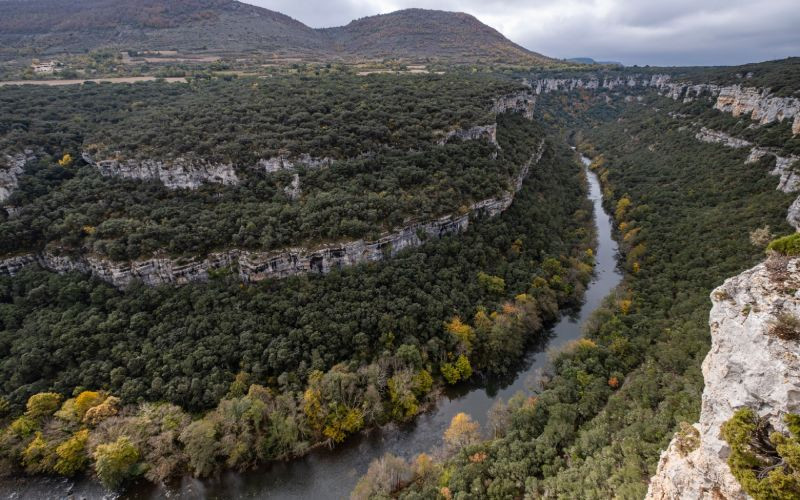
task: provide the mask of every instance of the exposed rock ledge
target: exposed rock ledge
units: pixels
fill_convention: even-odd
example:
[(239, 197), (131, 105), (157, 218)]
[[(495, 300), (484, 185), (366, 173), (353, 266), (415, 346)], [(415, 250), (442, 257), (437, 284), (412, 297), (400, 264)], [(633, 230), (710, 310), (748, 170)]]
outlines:
[(27, 161), (31, 161), (35, 158), (31, 150), (26, 150), (25, 152), (13, 155), (3, 155), (0, 159), (0, 202), (3, 202), (9, 198), (14, 190), (18, 187), (18, 176), (22, 174)]
[(499, 147), (496, 136), (497, 132), (497, 125), (495, 122), (494, 124), (482, 126), (475, 126), (468, 129), (462, 129), (452, 130), (448, 132), (441, 138), (437, 142), (438, 145), (444, 145), (454, 138), (462, 140), (477, 140), (486, 139), (490, 144)]
[(415, 247), (430, 239), (463, 232), (467, 229), (471, 218), (478, 216), (493, 217), (508, 209), (532, 166), (538, 163), (543, 153), (545, 142), (543, 138), (538, 147), (511, 183), (510, 188), (499, 197), (483, 200), (472, 205), (467, 213), (460, 215), (448, 215), (432, 221), (412, 224), (387, 234), (374, 241), (358, 240), (311, 249), (293, 248), (271, 252), (260, 252), (235, 249), (211, 254), (203, 259), (174, 259), (167, 257), (157, 257), (129, 262), (116, 262), (93, 255), (73, 257), (46, 252), (16, 256), (0, 261), (0, 273), (14, 275), (26, 266), (37, 263), (46, 269), (57, 272), (77, 271), (93, 275), (120, 288), (128, 287), (135, 279), (148, 285), (177, 284), (208, 280), (210, 271), (228, 269), (236, 271), (243, 282), (254, 282), (269, 278), (280, 278), (311, 272), (324, 274), (334, 269), (369, 262), (379, 261), (395, 255), (403, 249)]
[(163, 183), (168, 189), (196, 189), (206, 182), (218, 183), (225, 185), (237, 185), (239, 181), (232, 164), (218, 164), (197, 160), (191, 160), (184, 158), (178, 158), (168, 163), (160, 160), (149, 159), (137, 160), (133, 159), (121, 160), (115, 159), (95, 160), (89, 153), (85, 152), (81, 155), (86, 162), (98, 169), (101, 175), (143, 180), (157, 180)]
[(697, 449), (680, 451), (680, 438), (676, 436), (661, 457), (656, 474), (651, 480), (647, 498), (654, 500), (703, 499), (744, 499), (749, 498), (732, 474), (726, 462), (731, 449), (721, 437), (721, 425), (739, 409), (750, 406), (759, 416), (767, 418), (776, 429), (785, 431), (783, 414), (800, 412), (800, 345), (794, 341), (784, 341), (768, 333), (778, 314), (789, 313), (800, 318), (800, 259), (773, 258), (729, 280), (711, 294), (713, 304), (710, 315), (712, 346), (701, 367), (705, 380), (700, 421), (694, 427), (699, 431), (700, 443)]
[(800, 134), (800, 99), (792, 97), (779, 97), (772, 95), (769, 89), (762, 89), (737, 85), (722, 86), (713, 84), (697, 84), (673, 82), (668, 74), (632, 75), (625, 77), (608, 77), (601, 79), (595, 77), (587, 79), (575, 78), (558, 79), (554, 78), (539, 79), (528, 83), (535, 94), (583, 89), (590, 90), (606, 90), (644, 88), (653, 88), (666, 97), (687, 102), (703, 96), (716, 97), (714, 108), (738, 116), (748, 116), (762, 125), (777, 121), (792, 120), (792, 131), (794, 135)]
[(752, 145), (752, 143), (743, 139), (733, 137), (723, 132), (702, 127), (695, 137), (700, 141), (712, 143), (719, 143), (732, 148), (737, 148), (748, 147)]

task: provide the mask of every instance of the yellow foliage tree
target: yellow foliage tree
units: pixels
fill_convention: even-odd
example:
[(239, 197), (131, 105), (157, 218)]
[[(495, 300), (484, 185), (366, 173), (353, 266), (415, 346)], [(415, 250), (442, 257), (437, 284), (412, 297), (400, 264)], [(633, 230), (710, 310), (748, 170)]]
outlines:
[(632, 203), (631, 199), (626, 195), (618, 200), (616, 208), (615, 215), (616, 219), (619, 220), (623, 219)]
[(57, 460), (54, 467), (55, 471), (62, 475), (71, 476), (84, 469), (88, 464), (88, 457), (85, 450), (89, 435), (89, 431), (85, 428), (75, 433), (75, 434), (56, 448)]
[(467, 324), (462, 322), (459, 317), (455, 317), (445, 324), (445, 328), (447, 332), (454, 336), (467, 352), (471, 351), (475, 336), (474, 330)]
[(477, 442), (480, 438), (480, 427), (478, 423), (473, 420), (470, 416), (462, 412), (454, 416), (449, 427), (444, 434), (444, 440), (447, 447), (453, 451), (457, 451), (469, 445)]
[(74, 161), (72, 157), (69, 153), (65, 153), (62, 157), (58, 162), (58, 164), (62, 167), (66, 168), (72, 165)]

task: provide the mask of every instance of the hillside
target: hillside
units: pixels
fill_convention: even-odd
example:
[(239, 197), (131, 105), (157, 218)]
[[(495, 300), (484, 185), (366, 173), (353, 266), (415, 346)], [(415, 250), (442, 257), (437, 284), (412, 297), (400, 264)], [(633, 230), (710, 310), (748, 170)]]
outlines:
[(341, 47), (347, 54), (373, 58), (424, 58), (461, 60), (516, 61), (534, 64), (550, 61), (544, 56), (527, 50), (509, 40), (496, 30), (484, 24), (469, 14), (419, 9), (407, 9), (387, 14), (368, 17), (353, 21), (346, 26), (321, 30)]
[(316, 31), (280, 13), (230, 0), (183, 0), (167, 2), (163, 0), (82, 0), (73, 1), (57, 0), (1, 0), (3, 15), (0, 19), (0, 46), (15, 49), (34, 48), (45, 53), (76, 52), (106, 47), (125, 49), (230, 51), (237, 52), (255, 50), (280, 53), (289, 52), (293, 54), (321, 54), (326, 46)]
[(270, 57), (298, 57), (316, 60), (394, 58), (413, 60), (431, 59), (458, 62), (488, 61), (524, 64), (542, 64), (551, 60), (514, 44), (497, 31), (467, 14), (413, 9), (361, 19), (339, 28), (313, 29), (281, 13), (231, 0), (184, 0), (176, 1), (154, 0), (0, 0), (4, 14), (0, 20), (0, 55), (11, 57), (34, 53), (43, 54), (78, 53), (101, 48), (113, 48), (123, 50), (175, 50), (194, 53), (257, 53)]

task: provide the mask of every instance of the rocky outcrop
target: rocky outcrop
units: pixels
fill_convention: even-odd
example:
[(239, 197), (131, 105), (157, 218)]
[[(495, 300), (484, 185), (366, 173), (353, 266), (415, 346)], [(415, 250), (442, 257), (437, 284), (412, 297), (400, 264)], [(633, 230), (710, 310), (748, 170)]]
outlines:
[(147, 285), (178, 284), (208, 280), (213, 271), (226, 270), (236, 273), (243, 282), (255, 282), (271, 278), (281, 278), (304, 273), (327, 273), (334, 269), (370, 262), (375, 262), (395, 255), (403, 249), (416, 247), (429, 240), (466, 231), (471, 220), (477, 217), (493, 217), (505, 211), (510, 205), (533, 166), (539, 162), (543, 153), (545, 142), (543, 138), (537, 149), (512, 180), (508, 189), (499, 196), (474, 203), (465, 214), (447, 215), (432, 221), (412, 223), (386, 234), (374, 241), (359, 240), (310, 248), (300, 247), (268, 252), (235, 249), (213, 253), (204, 258), (173, 258), (161, 256), (129, 262), (117, 262), (95, 255), (67, 256), (48, 251), (37, 254), (11, 257), (0, 262), (0, 273), (14, 275), (27, 265), (37, 263), (46, 269), (60, 273), (74, 271), (90, 274), (123, 289), (138, 280)]
[(496, 114), (507, 112), (515, 112), (522, 113), (525, 118), (532, 120), (536, 102), (536, 96), (529, 92), (523, 91), (501, 97), (496, 99), (492, 107), (492, 112)]
[(771, 156), (775, 158), (775, 168), (771, 171), (771, 175), (779, 176), (780, 180), (778, 189), (787, 193), (800, 191), (800, 177), (793, 167), (799, 158), (793, 155), (786, 157), (780, 156), (774, 151), (767, 148), (756, 147), (751, 150), (746, 163), (754, 163), (766, 156)]
[(300, 166), (304, 166), (313, 169), (329, 167), (334, 161), (328, 157), (314, 157), (305, 153), (293, 158), (286, 156), (280, 156), (259, 160), (256, 165), (256, 169), (262, 169), (268, 173), (273, 173), (282, 170), (295, 170)]
[(302, 195), (302, 190), (300, 184), (300, 176), (296, 172), (293, 176), (292, 182), (288, 186), (284, 187), (284, 191), (289, 199), (289, 200), (294, 201), (298, 200)]
[(785, 119), (793, 119), (793, 133), (797, 133), (800, 126), (800, 98), (775, 97), (771, 95), (769, 89), (760, 89), (749, 87), (741, 87), (739, 84), (721, 88), (714, 108), (724, 112), (729, 112), (736, 117), (745, 115), (762, 124), (781, 122)]
[(480, 126), (475, 126), (468, 129), (462, 129), (452, 130), (448, 132), (441, 138), (437, 141), (438, 145), (444, 145), (454, 138), (462, 140), (486, 140), (493, 145), (498, 146), (497, 139), (497, 124), (495, 124)]
[(119, 177), (128, 179), (149, 180), (156, 180), (162, 182), (168, 189), (196, 189), (205, 183), (216, 183), (226, 185), (237, 185), (239, 181), (232, 164), (213, 163), (200, 160), (191, 160), (184, 158), (178, 158), (169, 162), (151, 159), (138, 160), (134, 159), (122, 160), (118, 159), (96, 160), (87, 152), (81, 155), (85, 161), (96, 168), (103, 176)]
[(721, 436), (721, 425), (739, 409), (748, 407), (767, 419), (776, 430), (786, 431), (783, 415), (800, 412), (800, 346), (797, 341), (781, 339), (770, 332), (780, 315), (789, 314), (800, 318), (800, 259), (773, 258), (727, 281), (712, 293), (712, 306), (710, 317), (712, 346), (701, 367), (705, 381), (700, 419), (696, 427), (699, 432), (699, 443), (693, 451), (685, 449), (678, 434), (661, 457), (656, 474), (651, 481), (647, 497), (652, 500), (703, 499), (742, 499), (749, 498), (732, 475), (726, 461), (731, 449)]
[(736, 85), (721, 86), (714, 84), (696, 84), (680, 82), (672, 82), (670, 76), (666, 74), (655, 75), (632, 75), (624, 77), (611, 77), (567, 78), (563, 79), (546, 78), (528, 82), (534, 94), (553, 92), (566, 92), (583, 89), (592, 90), (617, 90), (654, 88), (661, 94), (674, 100), (689, 102), (700, 97), (716, 98), (713, 106), (718, 110), (731, 113), (735, 116), (746, 116), (762, 125), (792, 119), (792, 134), (800, 134), (800, 99), (789, 97), (780, 97), (772, 95), (769, 89), (761, 89)]
[(7, 200), (18, 186), (18, 177), (23, 173), (26, 163), (35, 159), (32, 151), (26, 150), (25, 152), (13, 155), (3, 155), (0, 159), (0, 202)]
[(695, 137), (700, 141), (712, 143), (719, 143), (732, 148), (737, 148), (748, 147), (752, 145), (752, 143), (743, 139), (733, 137), (723, 132), (702, 127)]
[[(755, 146), (751, 150), (745, 163), (755, 163), (767, 156), (774, 157), (775, 166), (770, 174), (779, 177), (779, 182), (777, 189), (787, 193), (800, 191), (800, 174), (793, 168), (800, 158), (794, 155), (786, 156), (781, 156), (777, 150)], [(704, 142), (717, 143), (733, 148), (751, 147), (751, 142), (703, 127), (694, 137)], [(792, 226), (800, 231), (800, 198), (797, 199), (790, 209), (787, 219)]]

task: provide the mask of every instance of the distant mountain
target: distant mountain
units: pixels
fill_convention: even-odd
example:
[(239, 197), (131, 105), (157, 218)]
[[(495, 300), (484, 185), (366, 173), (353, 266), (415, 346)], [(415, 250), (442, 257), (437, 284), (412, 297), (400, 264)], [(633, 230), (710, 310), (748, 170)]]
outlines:
[(388, 14), (372, 16), (353, 21), (346, 26), (319, 30), (328, 36), (348, 54), (374, 58), (398, 58), (405, 57), (475, 61), (479, 60), (524, 62), (534, 64), (550, 62), (549, 58), (526, 49), (510, 41), (496, 30), (484, 24), (470, 14), (433, 10), (407, 9)]
[(283, 14), (232, 0), (0, 0), (0, 46), (19, 48), (32, 47), (45, 53), (78, 52), (104, 47), (111, 47), (127, 49), (200, 50), (243, 52), (251, 50), (285, 52), (296, 54), (317, 54), (325, 52), (327, 46), (318, 32)]
[(274, 55), (324, 59), (337, 58), (353, 59), (398, 58), (413, 60), (430, 59), (463, 62), (485, 61), (524, 64), (547, 64), (550, 59), (515, 44), (493, 29), (468, 14), (414, 9), (359, 19), (339, 28), (313, 29), (283, 14), (233, 0), (0, 0), (0, 53), (13, 54), (32, 52), (38, 54), (74, 53), (106, 47), (135, 50), (171, 50), (240, 53), (257, 52)]
[(594, 59), (587, 57), (579, 57), (573, 58), (566, 59), (567, 62), (571, 62), (579, 64), (594, 65), (609, 65), (624, 66), (622, 63), (614, 61), (595, 61)]

